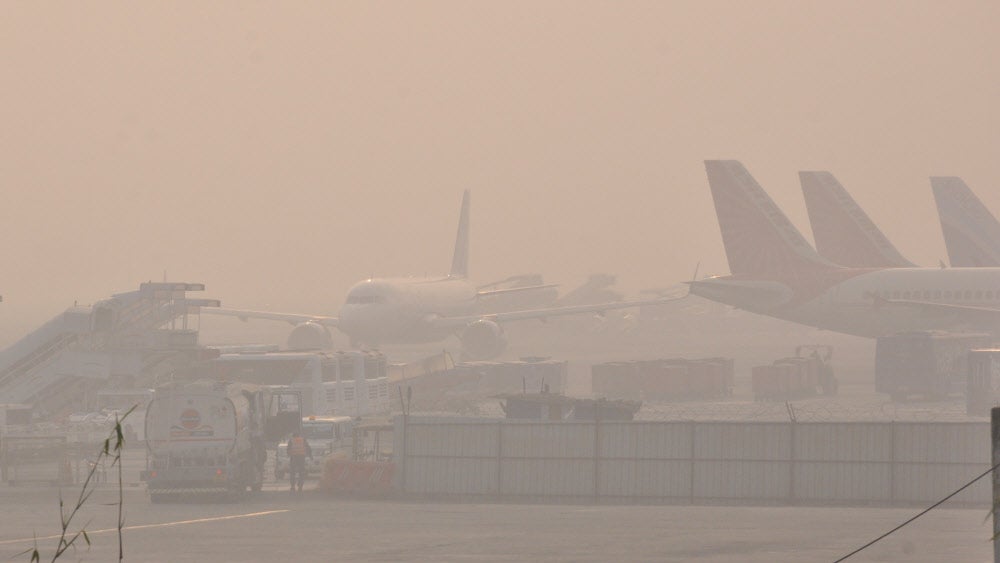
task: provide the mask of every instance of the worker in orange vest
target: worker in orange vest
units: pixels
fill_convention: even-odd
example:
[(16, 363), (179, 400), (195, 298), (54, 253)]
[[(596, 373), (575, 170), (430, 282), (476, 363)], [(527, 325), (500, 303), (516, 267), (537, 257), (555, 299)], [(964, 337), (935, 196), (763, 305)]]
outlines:
[(312, 460), (312, 451), (310, 446), (306, 440), (299, 431), (295, 431), (289, 440), (287, 446), (287, 451), (290, 463), (290, 490), (295, 491), (297, 486), (298, 491), (302, 490), (306, 473), (306, 468), (305, 461), (307, 456)]

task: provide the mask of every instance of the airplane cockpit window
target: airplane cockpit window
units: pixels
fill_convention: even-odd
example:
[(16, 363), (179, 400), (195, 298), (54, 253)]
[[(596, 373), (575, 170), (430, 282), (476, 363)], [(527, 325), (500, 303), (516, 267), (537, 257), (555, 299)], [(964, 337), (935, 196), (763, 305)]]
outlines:
[(370, 304), (379, 303), (383, 300), (381, 296), (375, 295), (354, 295), (348, 296), (347, 303), (350, 304)]

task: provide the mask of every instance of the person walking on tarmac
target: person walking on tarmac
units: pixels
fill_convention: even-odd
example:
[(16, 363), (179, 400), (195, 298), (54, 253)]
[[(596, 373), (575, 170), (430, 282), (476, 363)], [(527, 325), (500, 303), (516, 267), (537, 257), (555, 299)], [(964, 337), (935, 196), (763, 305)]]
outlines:
[(312, 460), (312, 451), (310, 446), (306, 440), (299, 431), (295, 431), (289, 440), (287, 446), (287, 452), (289, 457), (290, 467), (290, 490), (302, 490), (306, 473), (306, 457)]

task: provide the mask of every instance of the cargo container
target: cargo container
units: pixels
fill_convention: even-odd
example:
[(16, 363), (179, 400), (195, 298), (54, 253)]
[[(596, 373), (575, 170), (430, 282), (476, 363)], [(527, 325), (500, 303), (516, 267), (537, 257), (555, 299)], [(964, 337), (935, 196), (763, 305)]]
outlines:
[(786, 363), (752, 367), (751, 374), (752, 379), (751, 383), (754, 396), (756, 401), (784, 401), (797, 399), (814, 394), (814, 390), (802, 387), (797, 373), (798, 369), (795, 365)]
[(905, 333), (877, 338), (875, 366), (876, 391), (889, 394), (894, 401), (901, 401), (913, 396), (917, 396), (927, 399), (940, 399), (952, 394), (963, 393), (967, 384), (969, 350), (990, 347), (992, 338), (988, 335), (980, 333), (951, 333), (926, 331)]
[(785, 401), (814, 396), (821, 391), (828, 394), (836, 389), (832, 374), (828, 369), (828, 364), (818, 356), (810, 355), (805, 357), (799, 356), (777, 359), (770, 365), (752, 367), (752, 375), (751, 387), (756, 401)]
[(660, 400), (716, 399), (732, 395), (734, 381), (733, 360), (726, 358), (686, 359), (674, 358), (625, 362), (612, 362), (593, 365), (591, 369), (592, 389), (594, 394), (617, 398)]

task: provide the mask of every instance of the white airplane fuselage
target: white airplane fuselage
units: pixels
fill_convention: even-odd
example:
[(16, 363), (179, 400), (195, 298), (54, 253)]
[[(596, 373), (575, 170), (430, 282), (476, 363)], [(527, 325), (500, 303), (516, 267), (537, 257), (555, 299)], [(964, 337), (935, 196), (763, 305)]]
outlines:
[(436, 317), (466, 316), (476, 314), (479, 308), (477, 289), (464, 278), (437, 277), (430, 278), (370, 279), (358, 283), (349, 290), (346, 301), (339, 311), (339, 328), (354, 341), (369, 345), (434, 342), (443, 340), (455, 332), (451, 329), (439, 329), (431, 327), (428, 321)]
[(348, 336), (352, 344), (375, 347), (385, 344), (415, 344), (439, 342), (453, 335), (461, 336), (463, 353), (471, 358), (484, 359), (498, 356), (507, 344), (501, 324), (512, 321), (591, 313), (643, 305), (645, 301), (628, 301), (562, 306), (552, 305), (556, 298), (555, 286), (519, 281), (517, 276), (481, 287), (474, 286), (468, 281), (469, 249), (469, 191), (464, 192), (451, 267), (447, 276), (425, 278), (371, 279), (357, 283), (350, 289), (337, 317), (291, 313), (215, 308), (212, 313), (245, 319), (256, 318), (287, 322), (298, 325), (291, 336), (297, 347), (325, 346), (332, 342), (328, 328), (335, 327)]
[[(691, 282), (691, 293), (753, 312), (768, 315), (819, 328), (865, 337), (876, 337), (905, 331), (926, 330), (975, 330), (1000, 334), (1000, 315), (979, 315), (974, 309), (1000, 309), (1000, 268), (893, 268), (889, 269), (850, 269), (830, 270), (826, 276), (809, 284), (794, 288), (787, 283), (743, 276), (726, 276)], [(913, 304), (893, 303), (894, 300), (967, 307), (969, 311), (954, 310), (948, 311)]]

